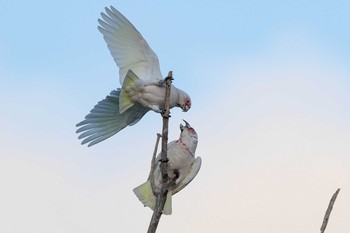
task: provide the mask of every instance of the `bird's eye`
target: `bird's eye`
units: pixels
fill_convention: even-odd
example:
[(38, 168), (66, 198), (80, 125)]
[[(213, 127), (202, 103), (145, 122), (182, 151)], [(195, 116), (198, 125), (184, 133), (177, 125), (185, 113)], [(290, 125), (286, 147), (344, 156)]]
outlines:
[(187, 101), (185, 102), (190, 103), (190, 100), (188, 99), (185, 100)]

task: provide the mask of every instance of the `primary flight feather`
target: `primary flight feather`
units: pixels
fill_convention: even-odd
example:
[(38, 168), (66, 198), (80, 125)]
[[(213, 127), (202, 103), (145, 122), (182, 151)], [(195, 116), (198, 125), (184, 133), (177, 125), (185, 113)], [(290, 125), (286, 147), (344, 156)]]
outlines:
[[(98, 29), (102, 34), (105, 40), (113, 58), (119, 68), (119, 79), (121, 87), (114, 90), (104, 99), (97, 103), (84, 120), (77, 124), (79, 136), (79, 139), (83, 139), (82, 144), (89, 143), (88, 146), (94, 145), (114, 135), (124, 128), (135, 124), (150, 110), (160, 113), (164, 108), (165, 87), (162, 82), (163, 78), (160, 69), (158, 57), (149, 46), (147, 42), (132, 24), (121, 13), (111, 6), (110, 8), (105, 8), (106, 13), (101, 13), (102, 19), (98, 19), (99, 24)], [(179, 107), (185, 112), (189, 110), (191, 106), (191, 100), (188, 94), (182, 90), (171, 84), (170, 108)]]

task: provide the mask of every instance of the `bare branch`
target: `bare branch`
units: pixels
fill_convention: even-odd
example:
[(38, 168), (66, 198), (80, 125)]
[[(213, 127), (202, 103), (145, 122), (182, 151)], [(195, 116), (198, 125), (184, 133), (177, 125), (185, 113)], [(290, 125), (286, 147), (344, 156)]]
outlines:
[(149, 179), (152, 187), (152, 190), (154, 195), (157, 195), (155, 186), (154, 185), (154, 178), (153, 174), (155, 170), (156, 164), (155, 159), (156, 161), (157, 151), (158, 147), (160, 138), (161, 138), (161, 134), (157, 133), (157, 137), (153, 154), (151, 162), (151, 168), (150, 173), (148, 179), (148, 181)]
[(325, 214), (322, 225), (320, 229), (321, 233), (325, 233), (324, 232), (328, 223), (328, 221), (330, 217), (331, 212), (333, 208), (333, 206), (336, 200), (338, 194), (340, 190), (339, 187), (336, 192), (333, 195), (331, 199)]
[(171, 87), (171, 83), (173, 79), (172, 76), (172, 71), (170, 71), (165, 79), (165, 83), (166, 87), (165, 97), (164, 110), (162, 114), (163, 119), (162, 140), (162, 147), (161, 158), (160, 162), (161, 162), (160, 166), (162, 175), (162, 183), (160, 191), (157, 195), (157, 199), (156, 204), (148, 230), (148, 233), (155, 233), (160, 219), (162, 214), (162, 210), (163, 210), (166, 199), (169, 184), (169, 180), (167, 170), (167, 165), (168, 159), (167, 155), (168, 133), (168, 128), (170, 113), (169, 107), (169, 103)]

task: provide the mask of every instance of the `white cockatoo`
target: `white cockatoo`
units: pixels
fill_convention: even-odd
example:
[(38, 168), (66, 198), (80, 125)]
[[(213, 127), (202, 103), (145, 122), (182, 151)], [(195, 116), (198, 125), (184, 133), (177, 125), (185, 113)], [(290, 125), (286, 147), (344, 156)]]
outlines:
[[(172, 195), (178, 192), (188, 185), (192, 181), (199, 171), (201, 166), (201, 158), (199, 157), (195, 158), (195, 153), (198, 141), (198, 137), (196, 132), (185, 120), (186, 126), (180, 125), (181, 134), (179, 139), (171, 142), (168, 145), (168, 149), (167, 153), (168, 159), (167, 166), (167, 170), (171, 183), (167, 195), (165, 204), (163, 210), (163, 214), (168, 215), (172, 214)], [(156, 201), (156, 197), (152, 189), (151, 180), (152, 175), (155, 191), (157, 194), (160, 190), (162, 181), (162, 176), (160, 166), (161, 153), (159, 153), (155, 162), (155, 169), (146, 182), (137, 187), (133, 190), (136, 195), (143, 205), (149, 207), (153, 210), (155, 207)]]
[[(106, 13), (101, 13), (102, 19), (97, 20), (100, 25), (98, 29), (102, 34), (113, 57), (119, 69), (119, 77), (121, 88), (114, 90), (104, 99), (99, 102), (81, 122), (76, 125), (79, 128), (76, 133), (81, 133), (78, 139), (83, 139), (82, 144), (89, 143), (88, 146), (96, 144), (114, 135), (124, 128), (135, 124), (150, 110), (157, 112), (161, 112), (164, 108), (165, 87), (157, 56), (149, 46), (146, 41), (131, 23), (121, 13), (111, 6), (110, 9), (106, 7)], [(188, 94), (172, 85), (171, 86), (171, 93), (169, 102), (170, 108), (179, 107), (185, 112), (189, 110), (191, 106), (191, 100)]]

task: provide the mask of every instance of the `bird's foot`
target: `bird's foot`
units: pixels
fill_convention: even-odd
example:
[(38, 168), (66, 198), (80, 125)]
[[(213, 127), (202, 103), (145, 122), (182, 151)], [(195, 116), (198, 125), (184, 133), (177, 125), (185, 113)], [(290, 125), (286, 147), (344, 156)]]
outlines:
[(168, 76), (164, 78), (164, 82), (166, 82), (168, 80), (173, 81), (175, 79), (171, 76)]
[(160, 111), (162, 112), (160, 112), (162, 116), (162, 117), (166, 118), (170, 118), (171, 116), (170, 115), (170, 111), (166, 111), (164, 108), (163, 110)]
[(168, 80), (173, 81), (174, 79), (170, 76), (165, 77), (163, 80), (159, 80), (157, 84), (157, 85), (161, 87), (164, 87)]

